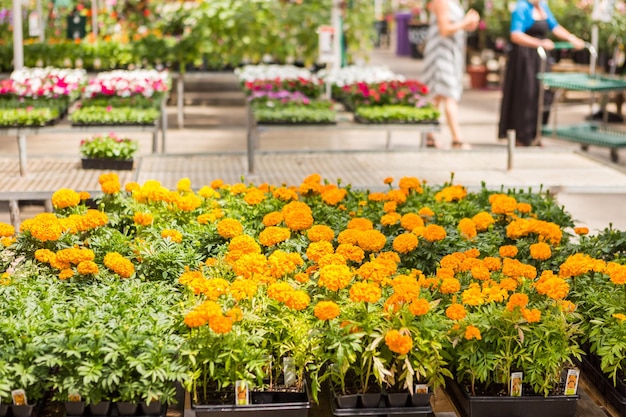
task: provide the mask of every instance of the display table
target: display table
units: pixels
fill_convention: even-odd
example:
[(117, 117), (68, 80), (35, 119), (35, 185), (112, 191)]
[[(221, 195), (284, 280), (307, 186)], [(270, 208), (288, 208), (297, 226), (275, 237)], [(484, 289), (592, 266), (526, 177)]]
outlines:
[(53, 126), (35, 127), (0, 127), (0, 136), (13, 136), (17, 137), (18, 144), (20, 175), (25, 177), (28, 173), (27, 164), (27, 153), (26, 138), (33, 135), (73, 133), (101, 133), (112, 130), (129, 133), (138, 132), (152, 132), (152, 153), (159, 153), (159, 146), (158, 133), (161, 132), (161, 151), (165, 153), (166, 143), (167, 121), (167, 115), (165, 106), (166, 98), (164, 98), (160, 105), (160, 117), (154, 124), (146, 125), (102, 125), (72, 126), (67, 118), (62, 119)]
[(254, 174), (255, 170), (255, 151), (258, 146), (261, 133), (276, 130), (301, 131), (305, 130), (323, 132), (330, 132), (342, 130), (377, 130), (386, 132), (386, 143), (385, 148), (389, 150), (391, 143), (391, 133), (398, 130), (420, 132), (420, 147), (425, 147), (427, 134), (440, 131), (440, 124), (437, 122), (419, 123), (375, 124), (358, 123), (354, 121), (352, 113), (344, 111), (337, 111), (336, 124), (266, 124), (258, 123), (255, 118), (252, 110), (249, 105), (247, 108), (247, 146), (248, 174)]

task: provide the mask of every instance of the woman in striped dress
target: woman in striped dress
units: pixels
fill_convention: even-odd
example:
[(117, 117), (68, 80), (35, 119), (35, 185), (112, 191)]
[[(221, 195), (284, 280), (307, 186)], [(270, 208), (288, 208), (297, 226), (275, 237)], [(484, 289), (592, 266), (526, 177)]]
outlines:
[[(429, 3), (430, 17), (430, 23), (424, 52), (422, 81), (427, 85), (432, 96), (434, 104), (438, 106), (443, 103), (447, 121), (452, 137), (452, 148), (467, 148), (467, 145), (462, 142), (457, 119), (458, 105), (463, 89), (463, 81), (465, 70), (465, 62), (466, 32), (476, 30), (480, 18), (478, 13), (471, 8), (466, 14), (458, 0), (433, 0)], [(427, 146), (436, 148), (436, 143), (433, 136), (429, 134)]]

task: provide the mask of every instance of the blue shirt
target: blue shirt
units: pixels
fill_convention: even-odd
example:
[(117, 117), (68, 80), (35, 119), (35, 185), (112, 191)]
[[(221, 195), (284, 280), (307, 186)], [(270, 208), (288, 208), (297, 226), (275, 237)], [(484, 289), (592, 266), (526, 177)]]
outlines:
[[(528, 0), (519, 0), (513, 13), (510, 30), (511, 33), (516, 32), (525, 32), (533, 25), (535, 21), (532, 16), (533, 6)], [(547, 22), (550, 30), (552, 30), (559, 25), (552, 13), (546, 1), (544, 0), (540, 0), (539, 5), (545, 12), (547, 16)]]

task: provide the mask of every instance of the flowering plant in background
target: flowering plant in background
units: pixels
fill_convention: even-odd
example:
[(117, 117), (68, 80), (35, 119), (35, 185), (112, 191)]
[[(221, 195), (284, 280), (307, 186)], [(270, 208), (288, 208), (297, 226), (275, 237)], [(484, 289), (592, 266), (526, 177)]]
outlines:
[(248, 65), (239, 68), (235, 71), (247, 95), (259, 92), (277, 92), (281, 91), (298, 92), (302, 93), (310, 99), (318, 98), (322, 92), (323, 82), (311, 72), (309, 70), (289, 65)]
[(131, 139), (118, 136), (112, 132), (107, 134), (97, 135), (87, 139), (83, 139), (80, 144), (80, 151), (83, 158), (113, 159), (120, 160), (128, 160), (132, 159), (138, 151), (138, 141)]
[(45, 68), (23, 68), (12, 72), (8, 80), (3, 80), (0, 86), (0, 95), (11, 95), (23, 98), (54, 98), (67, 97), (71, 99), (79, 98), (80, 90), (87, 82), (87, 74), (85, 70), (81, 69), (66, 69), (47, 67)]
[(84, 89), (83, 95), (87, 98), (93, 98), (99, 96), (114, 96), (126, 98), (135, 95), (139, 95), (148, 98), (157, 98), (161, 97), (169, 91), (171, 87), (171, 79), (167, 71), (145, 70), (116, 70), (107, 72), (100, 72)]
[(324, 69), (317, 73), (318, 77), (322, 79), (326, 83), (330, 83), (333, 89), (338, 88), (357, 83), (377, 83), (395, 81), (405, 81), (405, 77), (395, 73), (385, 66), (359, 66), (353, 65), (340, 68), (333, 68), (329, 71)]
[[(171, 189), (154, 180), (122, 185), (113, 173), (100, 176), (102, 195), (96, 198), (98, 210), (86, 209), (84, 195), (72, 190), (59, 190), (53, 197), (54, 213), (44, 213), (24, 222), (16, 234), (8, 227), (0, 227), (6, 245), (0, 251), (4, 281), (10, 286), (36, 273), (74, 285), (108, 280), (151, 281), (151, 285), (179, 283), (180, 294), (170, 309), (177, 318), (177, 334), (185, 339), (178, 353), (187, 359), (187, 385), (195, 399), (202, 400), (211, 390), (229, 387), (240, 378), (259, 388), (280, 385), (302, 386), (308, 374), (314, 396), (318, 393), (321, 381), (329, 379), (343, 392), (354, 386), (362, 393), (370, 384), (386, 390), (412, 390), (415, 382), (428, 383), (434, 390), (452, 376), (475, 392), (502, 392), (513, 369), (524, 372), (524, 384), (539, 396), (559, 393), (559, 374), (580, 356), (580, 332), (587, 317), (577, 312), (579, 275), (591, 272), (580, 261), (587, 247), (573, 233), (573, 220), (549, 195), (528, 190), (492, 191), (484, 188), (472, 193), (459, 184), (430, 185), (414, 177), (385, 178), (386, 188), (379, 191), (355, 190), (351, 186), (328, 182), (315, 173), (296, 186), (243, 183), (227, 184), (219, 180), (193, 188), (190, 179), (182, 179)], [(612, 285), (621, 285), (622, 269), (607, 264), (603, 270)], [(613, 306), (611, 319), (621, 320), (624, 304)]]
[(409, 80), (405, 81), (396, 81), (373, 83), (358, 82), (353, 84), (343, 86), (340, 91), (336, 90), (336, 98), (350, 107), (354, 109), (360, 106), (374, 106), (394, 104), (406, 105), (416, 107), (424, 107), (430, 103), (427, 99), (428, 89), (426, 85), (416, 80)]

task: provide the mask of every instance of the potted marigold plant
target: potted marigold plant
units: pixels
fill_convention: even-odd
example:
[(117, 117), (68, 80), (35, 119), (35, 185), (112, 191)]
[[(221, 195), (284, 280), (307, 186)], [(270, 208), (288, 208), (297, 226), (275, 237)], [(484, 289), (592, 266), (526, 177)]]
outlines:
[(102, 169), (129, 170), (133, 169), (134, 157), (138, 150), (138, 142), (132, 139), (118, 136), (114, 133), (107, 133), (109, 134), (95, 135), (90, 138), (82, 140), (80, 144), (81, 162), (83, 169)]

